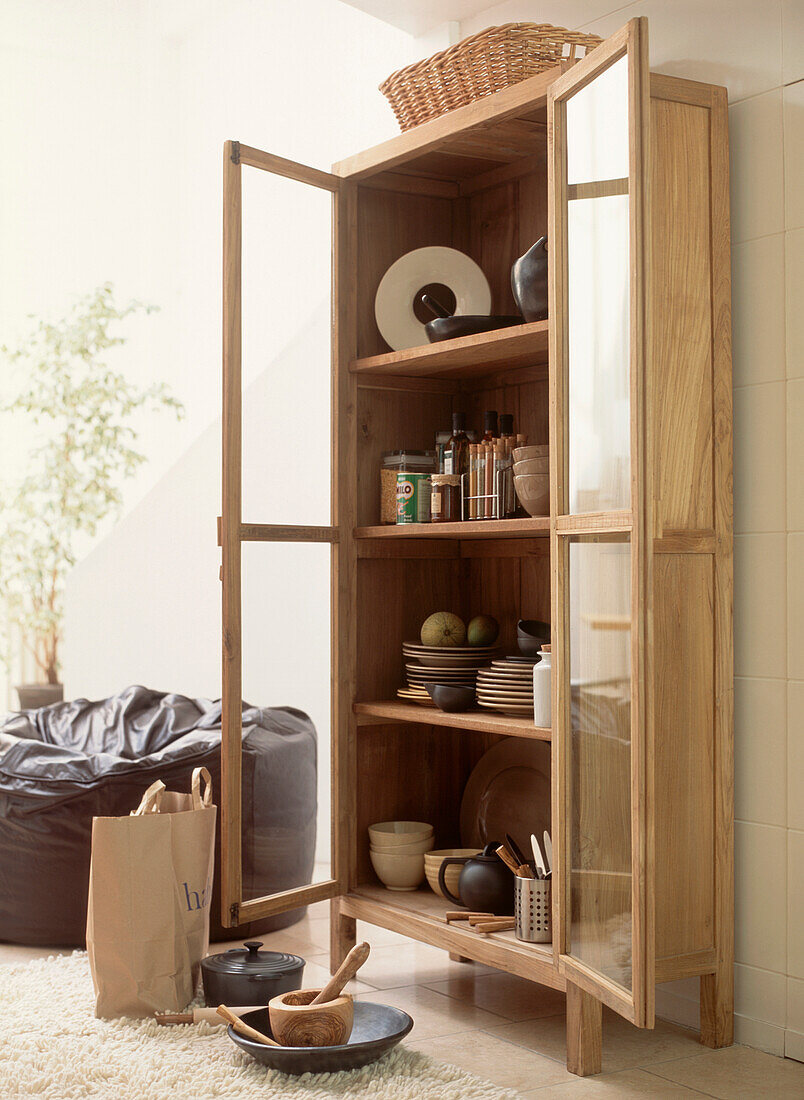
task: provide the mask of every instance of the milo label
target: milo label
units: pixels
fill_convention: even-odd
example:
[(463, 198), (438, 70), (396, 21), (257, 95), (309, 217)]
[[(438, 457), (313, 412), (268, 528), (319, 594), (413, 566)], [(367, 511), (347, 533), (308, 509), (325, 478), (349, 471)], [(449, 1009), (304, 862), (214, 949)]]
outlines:
[(397, 474), (396, 513), (396, 524), (425, 523), (430, 521), (430, 505), (431, 487), (430, 476), (425, 473), (401, 473)]

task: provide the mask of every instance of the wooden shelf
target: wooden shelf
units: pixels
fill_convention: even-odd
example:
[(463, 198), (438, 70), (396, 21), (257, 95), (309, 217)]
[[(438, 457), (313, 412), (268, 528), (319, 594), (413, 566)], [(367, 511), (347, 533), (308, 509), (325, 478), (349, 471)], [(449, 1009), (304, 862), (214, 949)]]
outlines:
[(491, 520), (472, 520), (451, 523), (399, 524), (375, 525), (356, 528), (354, 534), (356, 539), (371, 539), (375, 538), (392, 539), (430, 539), (529, 538), (549, 535), (550, 523), (549, 516), (517, 519)]
[(451, 952), (558, 989), (565, 989), (565, 980), (554, 965), (552, 944), (530, 944), (516, 939), (513, 931), (483, 935), (470, 930), (465, 922), (445, 924), (444, 913), (455, 908), (438, 897), (428, 888), (410, 892), (390, 891), (380, 885), (360, 884), (340, 900), (341, 911), (345, 914), (400, 933)]
[(387, 353), (353, 360), (349, 368), (355, 374), (421, 376), (436, 376), (448, 374), (457, 377), (489, 374), (526, 366), (544, 366), (545, 377), (548, 354), (548, 321), (544, 320)]
[(547, 741), (551, 740), (551, 728), (536, 727), (531, 719), (477, 711), (449, 714), (436, 708), (420, 706), (414, 703), (404, 703), (400, 701), (356, 702), (353, 708), (359, 719), (359, 724), (372, 725), (372, 719), (380, 719), (386, 722), (411, 723), (434, 726), (443, 726), (508, 736), (513, 736)]

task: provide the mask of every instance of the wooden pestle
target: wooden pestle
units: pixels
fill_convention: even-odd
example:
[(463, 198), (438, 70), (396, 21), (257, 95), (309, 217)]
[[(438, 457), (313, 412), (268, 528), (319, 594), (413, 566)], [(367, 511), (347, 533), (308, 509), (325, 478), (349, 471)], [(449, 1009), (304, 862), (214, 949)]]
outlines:
[(281, 1045), (272, 1039), (245, 1023), (231, 1012), (225, 1005), (219, 1005), (216, 1012), (225, 1020), (240, 1034), (264, 1045), (279, 1047)]
[(329, 982), (310, 1003), (310, 1005), (319, 1005), (335, 999), (340, 995), (345, 985), (352, 979), (368, 958), (370, 951), (370, 946), (366, 941), (353, 947)]

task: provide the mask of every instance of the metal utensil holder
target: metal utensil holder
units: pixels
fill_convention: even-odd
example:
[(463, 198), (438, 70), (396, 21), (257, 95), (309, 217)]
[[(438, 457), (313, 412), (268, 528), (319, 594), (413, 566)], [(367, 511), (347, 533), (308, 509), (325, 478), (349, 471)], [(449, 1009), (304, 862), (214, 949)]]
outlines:
[(515, 934), (517, 939), (533, 943), (547, 943), (552, 941), (551, 906), (551, 879), (534, 879), (515, 877)]

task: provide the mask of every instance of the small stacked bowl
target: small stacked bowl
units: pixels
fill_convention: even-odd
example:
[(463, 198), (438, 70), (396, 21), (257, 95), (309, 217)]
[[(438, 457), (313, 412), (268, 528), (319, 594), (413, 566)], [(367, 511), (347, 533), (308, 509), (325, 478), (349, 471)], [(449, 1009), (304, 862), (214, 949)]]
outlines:
[(549, 449), (547, 444), (513, 448), (513, 464), (514, 484), (517, 496), (524, 509), (532, 516), (548, 516), (550, 509), (549, 486)]
[(432, 824), (410, 821), (386, 821), (369, 826), (370, 856), (373, 868), (381, 881), (390, 891), (413, 891), (422, 883), (425, 872), (425, 856), (434, 846), (434, 830)]

